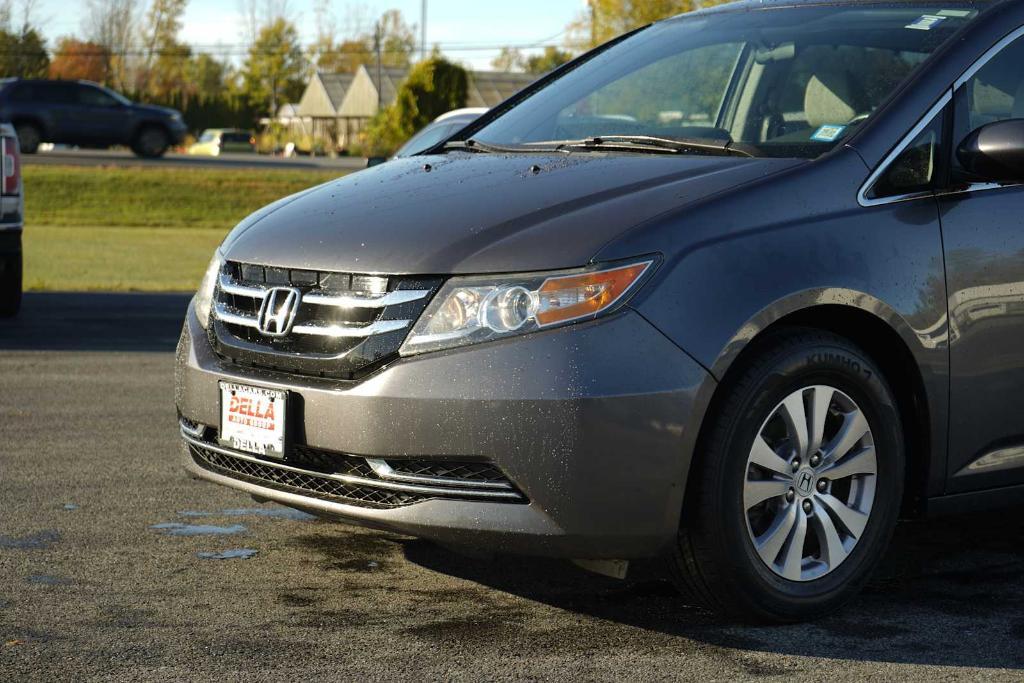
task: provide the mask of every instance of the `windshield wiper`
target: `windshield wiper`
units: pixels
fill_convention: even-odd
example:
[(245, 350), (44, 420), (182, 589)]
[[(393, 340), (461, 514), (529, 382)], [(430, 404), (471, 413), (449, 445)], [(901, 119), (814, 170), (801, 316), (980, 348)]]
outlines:
[(487, 143), (472, 138), (464, 141), (448, 141), (442, 149), (449, 149), (487, 153), (506, 153), (513, 154), (542, 153), (559, 152), (563, 151), (560, 146), (550, 145), (502, 145)]
[(748, 145), (741, 146), (731, 141), (720, 141), (707, 139), (685, 138), (672, 138), (642, 135), (609, 135), (586, 138), (578, 140), (558, 142), (559, 148), (568, 149), (624, 148), (633, 151), (641, 151), (700, 154), (712, 154), (751, 157), (757, 156)]

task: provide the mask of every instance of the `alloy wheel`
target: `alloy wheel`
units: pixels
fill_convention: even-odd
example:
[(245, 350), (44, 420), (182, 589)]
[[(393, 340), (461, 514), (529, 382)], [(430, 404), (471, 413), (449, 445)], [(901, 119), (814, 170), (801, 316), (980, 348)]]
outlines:
[(760, 429), (750, 449), (744, 483), (743, 504), (750, 540), (764, 564), (778, 576), (791, 581), (811, 581), (831, 573), (847, 559), (866, 529), (874, 501), (878, 469), (873, 436), (865, 414), (849, 396), (834, 387), (815, 385), (793, 392), (776, 406)]
[(151, 157), (157, 157), (164, 153), (167, 147), (167, 137), (159, 128), (149, 127), (142, 131), (138, 140), (138, 148), (144, 156)]

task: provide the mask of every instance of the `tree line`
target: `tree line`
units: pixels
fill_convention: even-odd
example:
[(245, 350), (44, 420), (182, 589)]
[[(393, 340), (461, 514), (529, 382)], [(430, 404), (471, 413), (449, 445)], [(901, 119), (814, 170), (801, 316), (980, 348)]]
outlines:
[(303, 45), (285, 0), (242, 0), (246, 45), (239, 54), (218, 55), (216, 50), (197, 51), (179, 39), (188, 0), (152, 0), (145, 6), (138, 0), (84, 0), (81, 34), (57, 37), (51, 49), (32, 18), (36, 0), (0, 0), (0, 77), (78, 79), (101, 83), (138, 100), (180, 108), (193, 131), (210, 125), (250, 127), (258, 117), (275, 114), (282, 104), (298, 101), (313, 71), (354, 72), (362, 64), (375, 64), (379, 55), (384, 66), (409, 67), (416, 47), (415, 30), (396, 9), (384, 13), (369, 32), (364, 29), (340, 39), (329, 11), (329, 0), (317, 0), (318, 37), (309, 47)]
[[(83, 0), (81, 33), (58, 37), (50, 48), (35, 19), (37, 0), (0, 0), (0, 77), (83, 79), (105, 84), (133, 98), (180, 109), (193, 131), (210, 126), (250, 127), (258, 117), (275, 114), (282, 104), (298, 101), (312, 72), (354, 72), (361, 64), (408, 68), (415, 60), (417, 27), (407, 21), (399, 10), (389, 10), (371, 23), (366, 10), (351, 6), (340, 30), (329, 0), (315, 0), (317, 36), (311, 45), (303, 46), (286, 0), (240, 0), (245, 46), (237, 53), (217, 55), (217, 50), (197, 50), (181, 40), (182, 21), (190, 0)], [(543, 74), (569, 61), (577, 54), (643, 24), (721, 0), (588, 0), (585, 11), (564, 31), (563, 47), (545, 46), (541, 52), (528, 54), (517, 48), (505, 47), (492, 63), (495, 70)], [(458, 87), (459, 79), (444, 76), (436, 87)], [(439, 95), (441, 101), (458, 101), (458, 92)]]

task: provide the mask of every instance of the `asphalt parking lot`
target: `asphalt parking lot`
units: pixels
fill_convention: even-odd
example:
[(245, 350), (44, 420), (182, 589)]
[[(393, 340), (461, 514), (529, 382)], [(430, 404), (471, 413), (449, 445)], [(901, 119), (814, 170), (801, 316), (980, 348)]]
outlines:
[(526, 558), (469, 558), (415, 539), (328, 523), (187, 478), (179, 470), (172, 382), (172, 354), (187, 297), (182, 295), (31, 294), (19, 319), (0, 322), (0, 680), (205, 680), (388, 679), (871, 680), (918, 679), (1022, 680), (1024, 672), (1024, 510), (904, 524), (882, 570), (858, 600), (839, 615), (813, 624), (781, 628), (751, 628), (724, 623), (696, 609), (670, 589), (656, 562), (635, 566), (629, 579), (622, 582), (587, 574), (566, 563)]

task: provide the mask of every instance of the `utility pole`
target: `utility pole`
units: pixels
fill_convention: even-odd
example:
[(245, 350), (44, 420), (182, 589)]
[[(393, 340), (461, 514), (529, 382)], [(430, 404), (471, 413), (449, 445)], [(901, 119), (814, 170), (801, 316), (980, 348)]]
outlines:
[(427, 0), (422, 0), (421, 11), (421, 60), (426, 60), (427, 56)]
[(382, 92), (383, 88), (382, 73), (382, 28), (381, 23), (378, 19), (375, 29), (374, 46), (375, 44), (377, 83), (376, 82), (377, 98), (377, 111), (380, 112), (382, 108)]

